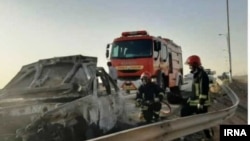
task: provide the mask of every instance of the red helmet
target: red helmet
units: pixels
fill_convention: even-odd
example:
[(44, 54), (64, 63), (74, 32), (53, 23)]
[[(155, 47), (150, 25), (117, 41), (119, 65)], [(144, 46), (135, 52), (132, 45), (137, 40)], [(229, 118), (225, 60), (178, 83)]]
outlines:
[(143, 72), (140, 77), (140, 79), (146, 78), (146, 79), (150, 80), (151, 78), (151, 73), (147, 72)]
[(201, 64), (200, 57), (196, 55), (191, 55), (193, 56), (189, 56), (186, 61), (185, 64), (187, 64), (191, 66), (201, 66)]

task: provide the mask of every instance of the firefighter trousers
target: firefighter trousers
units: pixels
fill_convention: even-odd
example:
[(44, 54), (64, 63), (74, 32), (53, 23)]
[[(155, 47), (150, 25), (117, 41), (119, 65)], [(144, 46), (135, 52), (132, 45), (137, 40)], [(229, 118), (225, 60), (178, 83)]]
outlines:
[[(209, 107), (205, 106), (201, 109), (198, 109), (197, 106), (191, 106), (187, 103), (184, 103), (182, 106), (180, 114), (181, 117), (189, 116), (195, 114), (201, 114), (206, 113), (208, 112), (208, 108)], [(204, 130), (203, 130), (206, 137), (206, 138), (210, 138), (209, 139), (213, 136), (213, 131), (210, 129), (206, 129)]]

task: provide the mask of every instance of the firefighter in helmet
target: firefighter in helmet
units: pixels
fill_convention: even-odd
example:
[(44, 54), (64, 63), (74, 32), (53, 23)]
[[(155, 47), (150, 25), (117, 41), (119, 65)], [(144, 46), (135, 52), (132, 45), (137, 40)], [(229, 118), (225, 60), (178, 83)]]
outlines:
[(159, 118), (160, 111), (162, 106), (161, 104), (161, 100), (162, 100), (164, 95), (164, 91), (155, 83), (154, 84), (151, 80), (151, 75), (149, 72), (146, 72), (142, 73), (140, 78), (142, 82), (142, 83), (139, 87), (136, 96), (136, 106), (141, 107), (141, 113), (143, 118), (148, 122), (152, 122), (152, 120), (157, 121)]
[[(208, 108), (210, 104), (209, 87), (209, 79), (207, 74), (204, 70), (201, 63), (200, 57), (196, 55), (193, 55), (188, 57), (185, 63), (187, 65), (189, 65), (190, 70), (193, 75), (192, 94), (186, 99), (184, 101), (181, 111), (181, 117), (188, 116), (194, 114), (199, 114), (206, 113), (208, 112)], [(213, 133), (209, 129), (205, 129), (204, 132), (207, 138), (211, 138)]]

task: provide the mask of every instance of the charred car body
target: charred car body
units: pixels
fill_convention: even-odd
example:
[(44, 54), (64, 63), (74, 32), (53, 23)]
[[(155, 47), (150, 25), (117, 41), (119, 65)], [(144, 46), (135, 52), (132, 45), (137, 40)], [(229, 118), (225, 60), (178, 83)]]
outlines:
[(97, 58), (88, 56), (76, 55), (72, 56), (58, 57), (40, 60), (34, 63), (23, 66), (21, 70), (17, 74), (1, 91), (0, 96), (0, 139), (5, 140), (42, 141), (61, 141), (68, 140), (75, 141), (89, 139), (103, 135), (115, 130), (121, 130), (133, 125), (129, 123), (126, 114), (126, 109), (124, 109), (124, 101), (118, 87), (102, 67), (97, 67)]

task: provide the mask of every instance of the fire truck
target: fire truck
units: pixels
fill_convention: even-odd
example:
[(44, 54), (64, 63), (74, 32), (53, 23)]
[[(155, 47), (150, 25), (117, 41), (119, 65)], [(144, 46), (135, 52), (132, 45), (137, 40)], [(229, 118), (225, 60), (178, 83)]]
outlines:
[(155, 36), (149, 35), (145, 29), (140, 31), (134, 31), (122, 32), (120, 37), (114, 39), (112, 43), (107, 44), (106, 51), (106, 57), (118, 71), (118, 86), (127, 92), (129, 92), (132, 90), (137, 90), (141, 82), (140, 80), (140, 76), (143, 72), (147, 71), (152, 74), (152, 81), (156, 82), (159, 85), (164, 89), (168, 88), (172, 91), (178, 90), (182, 84), (183, 78), (183, 70), (182, 51), (180, 46), (176, 44), (171, 40), (167, 38), (163, 38), (159, 36)]

